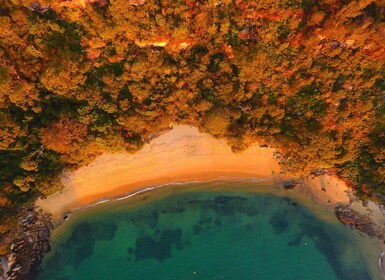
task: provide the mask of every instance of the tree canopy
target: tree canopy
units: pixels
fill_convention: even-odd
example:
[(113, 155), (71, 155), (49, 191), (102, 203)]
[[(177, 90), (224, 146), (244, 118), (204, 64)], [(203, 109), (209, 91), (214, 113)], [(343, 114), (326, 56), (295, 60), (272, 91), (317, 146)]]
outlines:
[(332, 170), (351, 182), (359, 194), (385, 194), (385, 2), (380, 0), (119, 0), (42, 0), (33, 2), (22, 0), (0, 0), (0, 203), (1, 211), (32, 200), (38, 195), (51, 193), (61, 188), (56, 176), (65, 168), (75, 168), (91, 161), (104, 151), (137, 151), (149, 135), (167, 127), (171, 123), (184, 123), (194, 125), (216, 137), (226, 138), (235, 152), (244, 149), (254, 142), (266, 143), (280, 150), (283, 169), (308, 175), (314, 169)]

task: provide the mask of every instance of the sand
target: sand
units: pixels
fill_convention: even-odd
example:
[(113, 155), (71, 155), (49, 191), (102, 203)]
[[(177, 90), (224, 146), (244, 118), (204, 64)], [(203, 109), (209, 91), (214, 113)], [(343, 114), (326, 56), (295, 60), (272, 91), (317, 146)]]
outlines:
[[(154, 186), (177, 182), (205, 181), (225, 178), (260, 179), (277, 182), (289, 179), (299, 179), (292, 176), (281, 176), (278, 162), (274, 156), (276, 149), (261, 147), (257, 144), (240, 153), (233, 153), (224, 140), (214, 138), (208, 134), (200, 133), (197, 128), (184, 125), (178, 125), (144, 146), (143, 149), (134, 154), (123, 153), (117, 154), (106, 153), (98, 157), (94, 162), (75, 171), (63, 173), (62, 180), (64, 187), (62, 191), (52, 195), (45, 199), (39, 199), (36, 204), (45, 211), (52, 214), (54, 220), (60, 220), (64, 214), (80, 207), (104, 200), (137, 192), (150, 186)], [(326, 175), (305, 180), (301, 191), (305, 192), (317, 203), (325, 204), (348, 203), (349, 199), (348, 195), (349, 189), (345, 183), (334, 176)]]

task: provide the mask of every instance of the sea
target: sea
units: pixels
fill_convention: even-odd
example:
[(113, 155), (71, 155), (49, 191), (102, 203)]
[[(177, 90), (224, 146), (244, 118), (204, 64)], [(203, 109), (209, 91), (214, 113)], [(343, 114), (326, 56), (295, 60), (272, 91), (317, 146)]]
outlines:
[(55, 230), (51, 243), (51, 251), (45, 255), (36, 275), (30, 276), (35, 279), (48, 280), (121, 279), (146, 280), (201, 280), (310, 279), (322, 280), (345, 279), (382, 279), (378, 266), (378, 258), (382, 251), (377, 240), (366, 237), (350, 227), (340, 224), (333, 214), (333, 207), (320, 206), (295, 192), (279, 189), (260, 182), (214, 182), (182, 184), (158, 188), (122, 200), (109, 202), (74, 212), (71, 217)]

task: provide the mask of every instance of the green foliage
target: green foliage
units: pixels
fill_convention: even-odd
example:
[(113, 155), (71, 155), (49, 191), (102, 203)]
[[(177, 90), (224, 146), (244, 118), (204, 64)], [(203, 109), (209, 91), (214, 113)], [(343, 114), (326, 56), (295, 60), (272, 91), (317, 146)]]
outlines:
[(0, 65), (0, 83), (5, 83), (3, 82), (7, 81), (8, 77), (8, 69), (5, 67)]
[(286, 39), (291, 32), (286, 23), (282, 23), (282, 24), (278, 26), (277, 30), (278, 40), (282, 40)]

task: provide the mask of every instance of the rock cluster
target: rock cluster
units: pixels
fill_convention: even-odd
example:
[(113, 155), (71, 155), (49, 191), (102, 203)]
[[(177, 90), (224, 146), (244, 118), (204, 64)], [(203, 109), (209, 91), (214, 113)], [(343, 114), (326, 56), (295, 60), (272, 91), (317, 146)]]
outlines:
[(30, 209), (24, 210), (19, 221), (11, 247), (11, 251), (8, 258), (8, 269), (7, 274), (9, 280), (14, 279), (30, 279), (34, 271), (40, 263), (44, 253), (46, 253), (50, 250), (49, 241), (50, 235), (53, 228), (50, 216), (41, 211), (37, 211), (33, 208), (28, 208)]
[(385, 235), (385, 228), (375, 223), (371, 218), (366, 215), (361, 214), (350, 208), (349, 209), (349, 205), (343, 205), (335, 207), (335, 213), (337, 217), (342, 224), (349, 225), (366, 234), (372, 237), (376, 237), (380, 239), (384, 239)]

